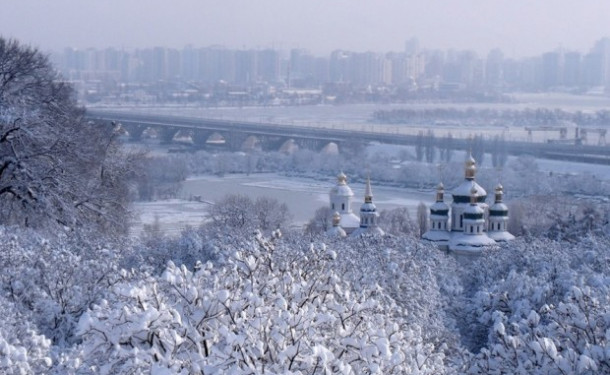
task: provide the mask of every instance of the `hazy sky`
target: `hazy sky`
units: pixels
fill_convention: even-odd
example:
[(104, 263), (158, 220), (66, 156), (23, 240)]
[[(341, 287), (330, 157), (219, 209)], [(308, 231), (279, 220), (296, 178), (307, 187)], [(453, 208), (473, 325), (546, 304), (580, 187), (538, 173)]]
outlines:
[(327, 55), (334, 49), (383, 52), (404, 50), (404, 41), (414, 36), (418, 38), (422, 47), (438, 49), (472, 49), (484, 56), (490, 48), (500, 47), (508, 57), (532, 56), (561, 47), (571, 50), (588, 51), (596, 40), (610, 35), (610, 0), (280, 0), (14, 0), (3, 1), (0, 13), (0, 35), (14, 38), (45, 50), (59, 50), (65, 47), (123, 47), (127, 48), (161, 46), (180, 48), (188, 44), (199, 47), (217, 44), (232, 48), (305, 48), (319, 55)]

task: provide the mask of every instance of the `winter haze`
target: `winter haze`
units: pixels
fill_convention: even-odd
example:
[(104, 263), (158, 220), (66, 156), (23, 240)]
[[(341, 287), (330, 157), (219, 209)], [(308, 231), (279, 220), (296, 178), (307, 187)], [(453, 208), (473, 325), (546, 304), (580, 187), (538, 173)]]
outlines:
[(610, 1), (443, 0), (421, 1), (164, 0), (52, 1), (14, 0), (0, 7), (0, 336), (0, 374), (295, 374), (397, 375), (478, 374), (610, 374), (610, 137)]
[(496, 1), (469, 0), (453, 1), (404, 1), (396, 0), (378, 1), (316, 0), (300, 1), (270, 0), (248, 1), (244, 0), (206, 1), (187, 0), (175, 2), (154, 0), (146, 1), (128, 1), (116, 0), (83, 2), (72, 0), (44, 1), (25, 0), (5, 2), (0, 17), (3, 34), (46, 50), (60, 50), (65, 47), (88, 48), (122, 47), (135, 48), (158, 46), (180, 48), (187, 44), (196, 46), (223, 45), (229, 48), (305, 48), (323, 56), (335, 49), (382, 52), (402, 50), (406, 39), (416, 36), (423, 47), (438, 49), (471, 49), (483, 55), (493, 48), (501, 48), (507, 56), (516, 58), (534, 55), (560, 47), (585, 52), (597, 39), (610, 34), (607, 16), (610, 12), (610, 2), (599, 0), (580, 2), (567, 0), (547, 1), (506, 0)]

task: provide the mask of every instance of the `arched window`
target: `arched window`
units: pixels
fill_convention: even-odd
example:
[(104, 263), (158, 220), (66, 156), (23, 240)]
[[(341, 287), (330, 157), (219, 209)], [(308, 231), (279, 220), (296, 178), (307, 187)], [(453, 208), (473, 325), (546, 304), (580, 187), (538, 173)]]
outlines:
[(346, 204), (342, 203), (342, 210), (345, 210), (345, 205)]

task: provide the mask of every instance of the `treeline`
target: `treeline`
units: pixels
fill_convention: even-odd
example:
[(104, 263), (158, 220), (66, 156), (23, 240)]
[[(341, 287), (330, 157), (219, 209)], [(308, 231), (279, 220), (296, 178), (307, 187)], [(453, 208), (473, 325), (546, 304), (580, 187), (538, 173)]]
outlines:
[(381, 123), (400, 124), (400, 123), (427, 124), (435, 120), (437, 125), (464, 124), (480, 124), (504, 126), (556, 125), (566, 122), (574, 123), (579, 126), (606, 126), (610, 124), (610, 110), (600, 110), (590, 113), (586, 113), (581, 111), (573, 112), (557, 109), (538, 108), (534, 109), (518, 109), (470, 108), (465, 109), (449, 108), (403, 108), (405, 109), (382, 110), (375, 111), (372, 116), (373, 121)]

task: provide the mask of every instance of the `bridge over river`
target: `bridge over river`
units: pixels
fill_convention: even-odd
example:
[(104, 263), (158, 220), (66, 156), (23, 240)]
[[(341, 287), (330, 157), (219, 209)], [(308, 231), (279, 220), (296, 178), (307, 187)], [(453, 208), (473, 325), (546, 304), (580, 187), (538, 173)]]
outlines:
[[(422, 143), (422, 137), (416, 133), (403, 132), (395, 126), (390, 128), (373, 124), (365, 126), (360, 125), (339, 127), (322, 124), (289, 124), (181, 116), (133, 113), (89, 109), (87, 113), (87, 120), (118, 123), (127, 131), (132, 139), (138, 140), (146, 130), (154, 129), (162, 142), (169, 143), (181, 136), (189, 136), (195, 147), (204, 147), (220, 143), (233, 150), (243, 149), (245, 143), (253, 144), (262, 149), (278, 149), (288, 141), (293, 141), (301, 147), (320, 150), (330, 142), (336, 143), (339, 147), (360, 142), (377, 142), (381, 143), (414, 146)], [(610, 147), (558, 142), (528, 142), (507, 140), (504, 144), (505, 152), (511, 155), (530, 155), (542, 158), (610, 165)], [(454, 137), (449, 144), (445, 138), (436, 136), (426, 140), (438, 148), (451, 148), (457, 150), (468, 150), (472, 145), (472, 139)], [(485, 152), (491, 152), (492, 142), (488, 140), (485, 144)]]

